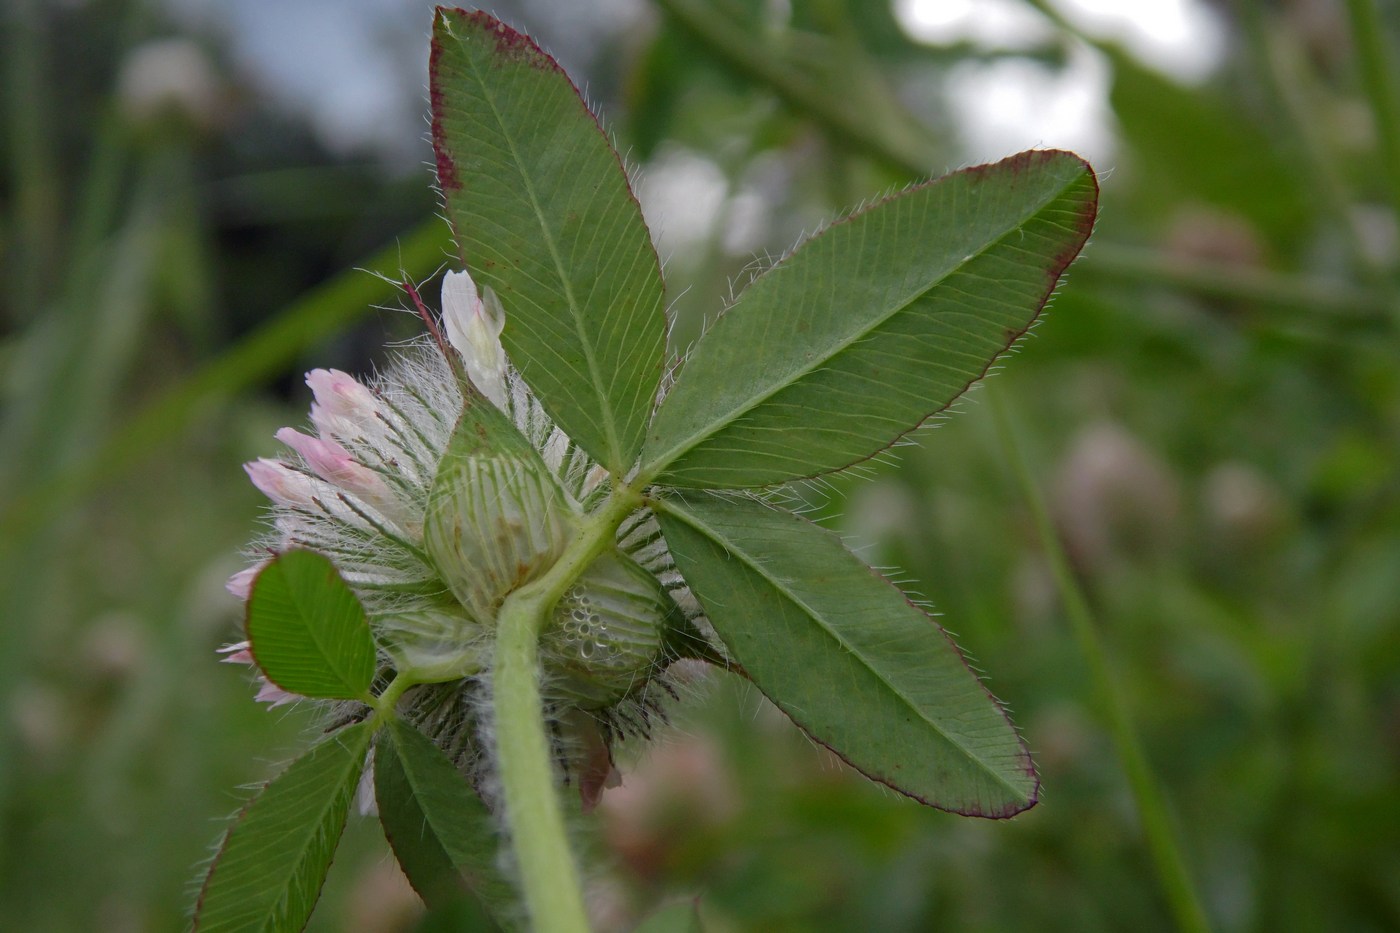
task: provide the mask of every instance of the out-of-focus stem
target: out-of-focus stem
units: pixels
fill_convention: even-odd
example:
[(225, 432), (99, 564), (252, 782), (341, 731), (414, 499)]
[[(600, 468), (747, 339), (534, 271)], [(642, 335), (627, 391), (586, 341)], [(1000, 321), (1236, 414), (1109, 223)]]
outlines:
[(1355, 320), (1378, 319), (1394, 311), (1392, 297), (1377, 291), (1361, 288), (1346, 280), (1314, 277), (1172, 256), (1160, 251), (1096, 242), (1093, 249), (1075, 268), (1075, 273), (1086, 277), (1161, 284), (1212, 297), (1294, 309), (1301, 312)]
[(656, 0), (657, 4), (711, 53), (745, 76), (768, 87), (796, 111), (807, 115), (835, 137), (891, 167), (916, 176), (925, 176), (935, 167), (928, 147), (921, 145), (913, 133), (913, 121), (897, 128), (872, 119), (859, 106), (843, 105), (844, 97), (823, 91), (752, 38), (750, 33), (728, 19), (711, 5), (695, 3), (691, 0)]
[(1156, 872), (1178, 928), (1186, 933), (1207, 933), (1210, 929), (1171, 823), (1166, 804), (1136, 733), (1124, 694), (1117, 682), (1086, 597), (1075, 578), (1043, 498), (1022, 453), (1012, 419), (998, 393), (991, 394), (997, 429), (1006, 455), (1025, 496), (1069, 622), (1087, 664), (1100, 712), (1107, 720), (1114, 747), (1129, 784)]
[(1386, 32), (1375, 0), (1347, 0), (1352, 37), (1363, 86), (1372, 110), (1382, 169), (1386, 176), (1396, 216), (1400, 219), (1400, 92), (1397, 88), (1397, 76), (1386, 47)]

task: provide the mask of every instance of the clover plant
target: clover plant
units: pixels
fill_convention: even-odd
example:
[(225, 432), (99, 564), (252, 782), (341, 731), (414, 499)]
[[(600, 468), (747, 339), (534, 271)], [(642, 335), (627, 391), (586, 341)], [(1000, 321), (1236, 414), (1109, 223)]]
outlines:
[(400, 866), (429, 905), (473, 896), (501, 927), (576, 931), (586, 924), (560, 793), (567, 782), (588, 810), (615, 777), (611, 748), (620, 737), (650, 732), (674, 698), (676, 662), (709, 664), (750, 681), (804, 731), (868, 777), (932, 807), (972, 816), (1009, 817), (1036, 803), (1039, 780), (1026, 748), (1004, 713), (927, 611), (852, 554), (836, 535), (781, 505), (783, 486), (851, 468), (886, 450), (957, 399), (1031, 326), (1092, 229), (1097, 201), (1096, 177), (1082, 159), (1062, 151), (1031, 151), (908, 188), (828, 225), (758, 276), (679, 359), (667, 357), (667, 294), (655, 250), (620, 158), (565, 72), (530, 39), (483, 13), (438, 9), (431, 50), (431, 108), (437, 179), (458, 252), (442, 284), (440, 318), (408, 288), (430, 331), (371, 383), (327, 369), (310, 372), (312, 433), (278, 431), (290, 453), (247, 465), (252, 482), (274, 502), (271, 530), (229, 588), (246, 600), (246, 635), (225, 657), (254, 666), (268, 702), (307, 700), (326, 705), (327, 734), (256, 795), (228, 831), (198, 897), (198, 931), (299, 930), (308, 919), (356, 796), (376, 810)]

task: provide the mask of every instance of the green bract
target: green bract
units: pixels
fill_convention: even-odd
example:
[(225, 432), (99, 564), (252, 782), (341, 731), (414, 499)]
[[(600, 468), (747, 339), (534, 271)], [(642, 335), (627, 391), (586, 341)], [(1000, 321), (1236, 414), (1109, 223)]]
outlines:
[(678, 627), (679, 611), (656, 577), (625, 556), (610, 550), (598, 558), (573, 584), (558, 603), (543, 643), (546, 665), (554, 676), (550, 693), (559, 693), (583, 709), (607, 708), (646, 682), (661, 652), (668, 629)]
[(439, 465), (427, 503), (423, 538), (429, 557), (454, 596), (474, 619), (489, 625), (504, 596), (548, 570), (556, 562), (570, 535), (575, 510), (547, 466), (504, 415), (482, 396), (470, 397)]

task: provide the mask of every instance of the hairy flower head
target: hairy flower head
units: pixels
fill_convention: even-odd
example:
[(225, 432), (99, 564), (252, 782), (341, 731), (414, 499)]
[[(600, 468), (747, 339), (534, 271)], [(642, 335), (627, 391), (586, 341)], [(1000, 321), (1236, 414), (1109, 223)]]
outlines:
[[(287, 449), (281, 457), (259, 459), (244, 466), (254, 484), (272, 503), (272, 532), (250, 551), (257, 563), (229, 580), (229, 590), (245, 601), (267, 556), (296, 546), (328, 555), (365, 607), (379, 650), (381, 679), (407, 672), (418, 685), (404, 698), (405, 713), (468, 769), (480, 758), (480, 689), (489, 677), (496, 615), (507, 595), (552, 568), (582, 519), (607, 494), (607, 473), (555, 426), (506, 357), (500, 341), (505, 316), (489, 290), (483, 298), (466, 272), (448, 272), (441, 291), (447, 347), (423, 341), (410, 346), (370, 385), (335, 369), (308, 372), (313, 434), (286, 426), (275, 434)], [(658, 708), (657, 691), (672, 691), (660, 675), (666, 663), (702, 643), (694, 627), (700, 611), (676, 573), (653, 516), (642, 508), (620, 525), (615, 544), (584, 570), (557, 605), (540, 643), (547, 695), (561, 736), (560, 760), (574, 762), (585, 797), (600, 792), (607, 775), (598, 769), (599, 754), (619, 732), (644, 731)], [(228, 647), (226, 660), (257, 664), (245, 641)], [(295, 698), (266, 682), (257, 698), (278, 704)]]

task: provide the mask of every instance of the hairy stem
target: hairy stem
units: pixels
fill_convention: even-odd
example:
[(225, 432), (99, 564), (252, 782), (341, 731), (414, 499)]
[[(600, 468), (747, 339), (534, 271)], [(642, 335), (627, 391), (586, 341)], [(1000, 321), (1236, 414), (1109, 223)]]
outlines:
[(506, 597), (498, 619), (492, 687), (495, 756), (507, 829), (513, 845), (531, 928), (542, 933), (588, 930), (578, 873), (569, 846), (561, 804), (557, 794), (554, 766), (540, 686), (539, 640), (549, 614), (561, 596), (598, 555), (611, 545), (620, 522), (641, 504), (640, 495), (631, 488), (621, 488), (597, 511), (590, 515), (554, 567), (546, 575)]
[(1178, 928), (1185, 933), (1208, 933), (1210, 928), (1171, 824), (1167, 806), (1136, 733), (1126, 699), (1118, 683), (1083, 590), (1076, 581), (1047, 508), (1019, 446), (1011, 417), (998, 393), (991, 394), (998, 434), (1029, 506), (1067, 616), (1081, 652), (1087, 662), (1100, 713), (1106, 717), (1114, 747), (1129, 784), (1156, 872)]

